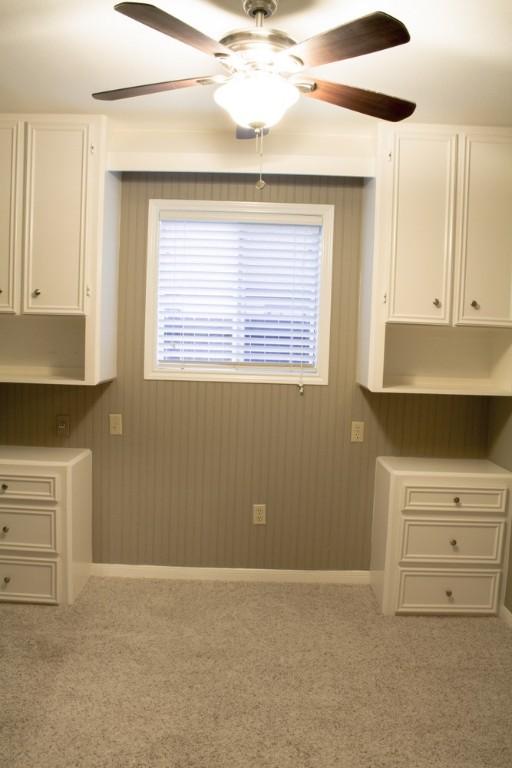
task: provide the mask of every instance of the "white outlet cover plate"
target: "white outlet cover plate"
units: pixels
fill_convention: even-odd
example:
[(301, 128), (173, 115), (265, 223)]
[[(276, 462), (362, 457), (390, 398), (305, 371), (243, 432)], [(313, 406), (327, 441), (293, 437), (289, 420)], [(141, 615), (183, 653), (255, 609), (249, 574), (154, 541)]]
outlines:
[(351, 426), (351, 442), (364, 442), (364, 435), (365, 421), (352, 421)]

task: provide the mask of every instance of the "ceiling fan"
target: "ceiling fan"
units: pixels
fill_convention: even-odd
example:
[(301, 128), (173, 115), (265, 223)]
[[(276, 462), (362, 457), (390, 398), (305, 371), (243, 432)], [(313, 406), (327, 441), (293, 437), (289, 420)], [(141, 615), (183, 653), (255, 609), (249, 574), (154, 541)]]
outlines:
[(301, 69), (331, 63), (407, 43), (411, 37), (402, 22), (383, 12), (373, 13), (298, 43), (283, 32), (263, 26), (264, 19), (272, 17), (277, 8), (277, 0), (243, 0), (243, 9), (248, 16), (255, 19), (255, 26), (229, 33), (218, 42), (153, 5), (134, 2), (123, 2), (114, 6), (116, 11), (214, 57), (225, 70), (224, 74), (167, 81), (94, 93), (93, 98), (108, 101), (202, 85), (217, 85), (214, 100), (229, 113), (238, 127), (237, 134), (241, 139), (259, 134), (278, 122), (289, 107), (298, 99), (300, 94), (368, 115), (395, 122), (410, 116), (416, 107), (412, 102), (370, 91), (302, 75)]

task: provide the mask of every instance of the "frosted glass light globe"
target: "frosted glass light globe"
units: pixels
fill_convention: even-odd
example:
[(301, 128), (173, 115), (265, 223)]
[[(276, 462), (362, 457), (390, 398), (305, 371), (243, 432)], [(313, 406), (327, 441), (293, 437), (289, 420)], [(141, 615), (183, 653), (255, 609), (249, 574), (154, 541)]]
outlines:
[(276, 124), (282, 117), (288, 108), (294, 104), (299, 97), (299, 91), (292, 83), (280, 76), (265, 72), (255, 72), (245, 75), (236, 75), (215, 91), (214, 96), (216, 103), (228, 112), (236, 124), (242, 127), (257, 129), (270, 127)]

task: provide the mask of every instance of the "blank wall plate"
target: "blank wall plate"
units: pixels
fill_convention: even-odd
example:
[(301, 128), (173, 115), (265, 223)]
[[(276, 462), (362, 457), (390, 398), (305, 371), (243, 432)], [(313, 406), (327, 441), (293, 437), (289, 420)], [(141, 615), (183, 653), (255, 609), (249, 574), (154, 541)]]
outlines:
[(365, 421), (352, 421), (351, 426), (351, 442), (364, 442), (364, 435)]
[(122, 414), (109, 414), (109, 431), (111, 435), (123, 435)]

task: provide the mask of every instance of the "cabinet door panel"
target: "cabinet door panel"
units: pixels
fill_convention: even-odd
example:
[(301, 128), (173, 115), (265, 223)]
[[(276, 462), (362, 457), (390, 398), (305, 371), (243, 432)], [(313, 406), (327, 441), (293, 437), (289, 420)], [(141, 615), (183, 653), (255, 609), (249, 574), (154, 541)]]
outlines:
[(446, 324), (450, 323), (450, 297), (452, 262), (457, 136), (453, 133), (425, 133), (410, 131), (396, 134), (394, 156), (393, 212), (391, 255), (390, 311), (388, 320), (397, 322)]
[(66, 124), (37, 122), (28, 125), (25, 242), (24, 312), (63, 314), (83, 313), (84, 309), (84, 275), (86, 216), (87, 165), (89, 143), (88, 126), (82, 123)]
[(0, 207), (0, 312), (13, 312), (17, 307), (17, 294), (19, 275), (19, 256), (21, 209), (20, 202), (21, 180), (21, 125), (18, 121), (10, 120), (1, 120), (0, 125)]
[(462, 190), (460, 240), (459, 245), (460, 279), (457, 323), (461, 324), (498, 326), (512, 326), (512, 217), (511, 212), (512, 190), (512, 136), (470, 135), (465, 137), (464, 176)]

